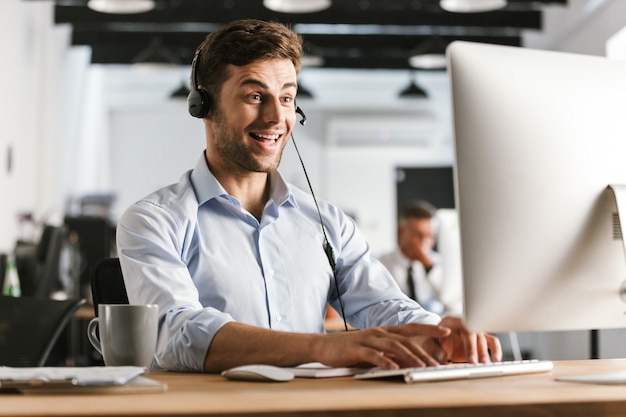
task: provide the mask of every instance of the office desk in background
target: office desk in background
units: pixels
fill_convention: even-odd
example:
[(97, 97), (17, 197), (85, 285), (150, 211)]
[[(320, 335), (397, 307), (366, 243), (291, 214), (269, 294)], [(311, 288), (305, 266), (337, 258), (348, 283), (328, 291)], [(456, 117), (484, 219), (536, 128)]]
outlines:
[(560, 382), (554, 380), (555, 376), (609, 372), (626, 372), (626, 359), (611, 360), (567, 361), (555, 362), (555, 368), (550, 373), (493, 378), (408, 385), (398, 381), (360, 381), (347, 377), (327, 379), (298, 379), (284, 383), (245, 382), (226, 380), (218, 375), (153, 372), (148, 377), (167, 383), (169, 387), (167, 393), (147, 394), (91, 395), (22, 395), (6, 394), (0, 396), (0, 415), (5, 416), (217, 416), (342, 416), (346, 417), (425, 416), (447, 417), (508, 416), (522, 417), (533, 416), (580, 416), (591, 417), (626, 416), (626, 385), (611, 386)]

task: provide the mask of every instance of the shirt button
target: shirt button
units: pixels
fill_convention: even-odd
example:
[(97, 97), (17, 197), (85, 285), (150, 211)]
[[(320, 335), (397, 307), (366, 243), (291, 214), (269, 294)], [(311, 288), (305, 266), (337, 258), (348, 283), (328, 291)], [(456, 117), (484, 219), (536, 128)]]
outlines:
[(282, 316), (281, 315), (277, 315), (276, 317), (276, 321), (280, 322), (282, 320)]

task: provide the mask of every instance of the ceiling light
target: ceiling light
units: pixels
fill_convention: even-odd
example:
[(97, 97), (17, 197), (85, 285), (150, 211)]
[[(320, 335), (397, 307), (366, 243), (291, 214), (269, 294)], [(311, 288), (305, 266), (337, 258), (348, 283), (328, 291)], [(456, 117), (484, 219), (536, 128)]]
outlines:
[(276, 12), (287, 13), (310, 13), (322, 11), (330, 7), (332, 2), (331, 0), (264, 0), (263, 4), (266, 8)]
[(411, 98), (415, 99), (424, 98), (428, 98), (427, 92), (419, 86), (417, 84), (415, 80), (415, 75), (409, 85), (399, 93), (399, 98)]
[(411, 67), (419, 69), (431, 70), (444, 69), (446, 68), (447, 64), (446, 56), (443, 54), (436, 54), (425, 54), (415, 55), (409, 58), (409, 63)]
[(448, 44), (440, 35), (435, 35), (420, 43), (417, 47), (412, 50), (409, 60), (409, 65), (413, 68), (427, 70), (445, 70), (447, 63), (445, 52)]
[(130, 14), (147, 12), (155, 8), (155, 4), (154, 0), (88, 0), (87, 6), (91, 9), (98, 12), (116, 14)]
[(301, 59), (301, 63), (302, 67), (322, 67), (325, 63), (325, 61), (323, 57), (316, 55), (304, 55)]
[(507, 0), (440, 0), (440, 7), (448, 12), (465, 13), (487, 12), (503, 8), (507, 5)]

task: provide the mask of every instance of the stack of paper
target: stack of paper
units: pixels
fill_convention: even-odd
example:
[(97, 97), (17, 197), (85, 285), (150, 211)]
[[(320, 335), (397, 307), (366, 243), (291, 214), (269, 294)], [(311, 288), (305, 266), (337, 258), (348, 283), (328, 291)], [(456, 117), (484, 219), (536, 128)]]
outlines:
[[(83, 367), (8, 367), (2, 366), (0, 370), (0, 391), (15, 391), (32, 393), (38, 391), (49, 393), (56, 391), (65, 393), (68, 389), (78, 392), (92, 393), (97, 392), (162, 392), (168, 389), (166, 385), (141, 376), (147, 371), (144, 367), (130, 366), (105, 366)], [(106, 388), (119, 388), (115, 390)]]

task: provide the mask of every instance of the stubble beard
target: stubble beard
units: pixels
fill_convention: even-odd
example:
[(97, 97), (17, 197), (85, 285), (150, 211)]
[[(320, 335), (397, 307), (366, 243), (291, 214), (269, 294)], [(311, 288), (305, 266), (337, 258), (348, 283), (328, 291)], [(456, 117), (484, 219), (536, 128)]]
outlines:
[(215, 129), (215, 147), (216, 151), (224, 162), (230, 166), (233, 171), (240, 172), (258, 172), (269, 173), (275, 171), (279, 166), (282, 155), (282, 149), (277, 157), (270, 161), (266, 162), (254, 155), (246, 145), (246, 141), (241, 139), (240, 134), (233, 129), (230, 129), (226, 119), (219, 109), (217, 108), (213, 117)]

